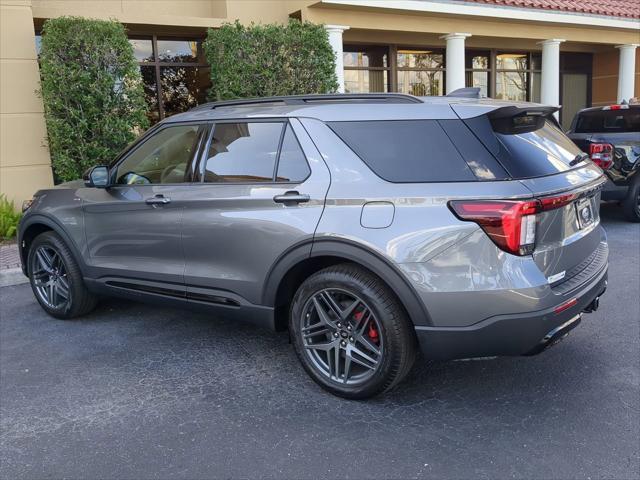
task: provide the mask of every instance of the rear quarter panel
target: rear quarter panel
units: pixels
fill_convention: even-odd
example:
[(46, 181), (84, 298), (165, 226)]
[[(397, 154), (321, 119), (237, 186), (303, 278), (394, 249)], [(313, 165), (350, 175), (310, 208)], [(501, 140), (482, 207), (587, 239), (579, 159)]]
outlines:
[[(537, 300), (548, 288), (546, 280), (530, 257), (517, 257), (500, 251), (475, 223), (459, 221), (449, 210), (447, 202), (452, 199), (476, 198), (528, 198), (533, 195), (522, 183), (515, 181), (442, 183), (390, 183), (378, 178), (323, 122), (303, 118), (303, 124), (316, 144), (331, 172), (331, 185), (327, 197), (325, 209), (316, 232), (316, 240), (339, 238), (357, 243), (381, 255), (402, 271), (421, 298), (434, 326), (469, 326), (493, 315), (536, 310), (540, 305)], [(371, 202), (392, 204), (394, 209), (393, 220), (388, 227), (369, 228), (362, 223), (363, 206)]]

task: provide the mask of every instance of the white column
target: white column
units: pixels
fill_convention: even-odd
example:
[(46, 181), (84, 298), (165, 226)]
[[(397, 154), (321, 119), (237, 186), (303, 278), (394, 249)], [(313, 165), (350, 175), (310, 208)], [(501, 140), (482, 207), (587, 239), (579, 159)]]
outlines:
[(470, 33), (450, 33), (450, 34), (439, 37), (446, 40), (446, 92), (447, 94), (455, 90), (465, 87), (465, 38), (470, 37)]
[(627, 44), (625, 45), (619, 45), (614, 48), (619, 49), (619, 67), (618, 80), (617, 103), (622, 103), (623, 100), (628, 102), (630, 98), (634, 97), (635, 69), (635, 51), (639, 44)]
[(343, 49), (343, 32), (349, 29), (351, 27), (340, 25), (326, 25), (325, 28), (327, 30), (329, 42), (334, 52), (335, 58), (335, 71), (338, 83), (338, 92), (343, 94), (345, 90), (344, 81), (344, 72)]
[[(560, 60), (560, 44), (566, 40), (560, 39), (549, 39), (538, 43), (542, 45), (541, 87), (540, 98), (541, 103), (546, 105), (559, 106)], [(556, 112), (556, 117), (559, 115)]]

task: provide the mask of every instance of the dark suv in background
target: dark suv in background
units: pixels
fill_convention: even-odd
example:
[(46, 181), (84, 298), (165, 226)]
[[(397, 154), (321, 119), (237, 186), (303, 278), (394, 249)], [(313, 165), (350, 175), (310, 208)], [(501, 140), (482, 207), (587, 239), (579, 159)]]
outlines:
[(580, 322), (582, 313), (594, 310), (607, 284), (608, 247), (597, 209), (605, 176), (563, 133), (552, 115), (557, 109), (540, 105), (457, 97), (420, 98), (401, 94), (284, 97), (207, 104), (161, 121), (109, 165), (94, 167), (85, 179), (38, 192), (26, 210), (19, 229), (22, 263), (38, 302), (51, 316), (66, 319), (89, 313), (100, 295), (118, 295), (162, 304), (203, 309), (276, 330), (288, 330), (301, 363), (314, 380), (333, 393), (350, 398), (364, 398), (392, 388), (406, 376), (420, 348), (426, 358), (444, 359), (537, 353), (561, 339)]
[(602, 191), (602, 199), (620, 201), (627, 219), (634, 222), (640, 222), (640, 104), (622, 105), (589, 108), (579, 111), (573, 120), (568, 135), (582, 151), (586, 153), (593, 162), (603, 169), (609, 180)]

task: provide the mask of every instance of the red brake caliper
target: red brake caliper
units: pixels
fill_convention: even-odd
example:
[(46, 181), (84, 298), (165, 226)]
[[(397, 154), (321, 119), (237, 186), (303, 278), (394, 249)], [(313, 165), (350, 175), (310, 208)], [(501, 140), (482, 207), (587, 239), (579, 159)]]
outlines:
[(376, 344), (378, 344), (379, 340), (379, 335), (377, 330), (373, 323), (369, 324), (368, 334), (369, 338)]
[[(379, 340), (379, 334), (377, 330), (377, 329), (373, 323), (369, 323), (368, 329), (367, 333), (370, 339), (376, 344), (378, 344)], [(364, 315), (364, 311), (354, 313), (354, 317), (357, 322), (361, 321)]]

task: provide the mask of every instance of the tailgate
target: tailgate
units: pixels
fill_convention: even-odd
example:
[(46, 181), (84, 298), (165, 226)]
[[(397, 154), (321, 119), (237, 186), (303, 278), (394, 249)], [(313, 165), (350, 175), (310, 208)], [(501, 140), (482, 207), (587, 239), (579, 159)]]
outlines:
[(591, 277), (584, 272), (593, 270), (594, 275), (606, 261), (606, 237), (600, 225), (599, 209), (600, 191), (606, 180), (599, 168), (589, 163), (582, 168), (543, 177), (520, 180), (547, 208), (538, 214), (536, 229), (536, 244), (533, 258), (552, 286), (557, 286), (576, 277)]

